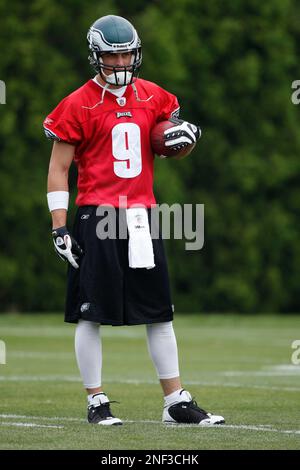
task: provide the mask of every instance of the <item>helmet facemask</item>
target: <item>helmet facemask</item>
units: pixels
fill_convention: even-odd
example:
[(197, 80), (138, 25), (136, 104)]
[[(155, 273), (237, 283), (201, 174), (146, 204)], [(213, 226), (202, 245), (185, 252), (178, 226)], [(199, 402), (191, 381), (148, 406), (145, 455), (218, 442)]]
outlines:
[[(139, 70), (142, 60), (142, 56), (141, 47), (132, 50), (120, 51), (106, 51), (101, 53), (97, 52), (91, 52), (89, 59), (90, 63), (99, 74), (104, 81), (109, 84), (117, 86), (122, 86), (130, 84), (135, 80), (139, 72)], [(107, 52), (114, 53), (132, 52), (130, 64), (126, 66), (110, 65), (105, 64), (105, 55)]]

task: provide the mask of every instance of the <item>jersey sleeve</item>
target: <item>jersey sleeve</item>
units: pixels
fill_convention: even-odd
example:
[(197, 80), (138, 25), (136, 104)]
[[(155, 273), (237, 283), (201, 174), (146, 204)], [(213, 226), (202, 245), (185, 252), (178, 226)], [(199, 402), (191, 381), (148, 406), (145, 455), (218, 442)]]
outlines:
[(180, 108), (177, 97), (174, 95), (166, 91), (167, 90), (160, 89), (161, 92), (160, 97), (160, 107), (159, 112), (157, 118), (157, 122), (163, 121), (168, 119), (172, 117), (179, 117)]
[(43, 126), (46, 137), (52, 140), (62, 141), (73, 145), (77, 145), (81, 142), (82, 138), (82, 133), (80, 124), (76, 116), (75, 106), (72, 102), (69, 97), (65, 97), (58, 105), (46, 118), (43, 123)]

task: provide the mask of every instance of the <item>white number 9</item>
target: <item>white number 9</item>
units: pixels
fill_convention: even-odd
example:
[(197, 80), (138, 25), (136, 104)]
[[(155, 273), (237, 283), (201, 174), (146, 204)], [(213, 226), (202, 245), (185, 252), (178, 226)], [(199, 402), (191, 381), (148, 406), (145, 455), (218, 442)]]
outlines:
[(119, 123), (112, 130), (112, 154), (118, 161), (114, 161), (114, 173), (121, 178), (132, 178), (139, 175), (142, 171), (141, 142), (140, 129), (138, 125), (134, 123)]

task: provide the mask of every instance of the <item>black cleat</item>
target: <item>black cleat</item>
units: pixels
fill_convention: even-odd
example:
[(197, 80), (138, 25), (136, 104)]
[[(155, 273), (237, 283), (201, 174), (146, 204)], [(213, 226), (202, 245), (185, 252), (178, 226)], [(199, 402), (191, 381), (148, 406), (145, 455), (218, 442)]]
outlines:
[(192, 398), (188, 391), (182, 390), (181, 394), (184, 401), (176, 402), (174, 404), (168, 405), (164, 407), (162, 421), (166, 424), (197, 424), (203, 426), (207, 426), (224, 424), (225, 422), (224, 418), (207, 412), (198, 406), (196, 402)]
[(107, 397), (105, 393), (102, 392), (97, 394), (93, 395), (92, 400), (88, 407), (88, 414), (87, 418), (89, 423), (93, 424), (108, 425), (121, 425), (123, 424), (121, 420), (113, 416), (110, 410), (110, 402)]

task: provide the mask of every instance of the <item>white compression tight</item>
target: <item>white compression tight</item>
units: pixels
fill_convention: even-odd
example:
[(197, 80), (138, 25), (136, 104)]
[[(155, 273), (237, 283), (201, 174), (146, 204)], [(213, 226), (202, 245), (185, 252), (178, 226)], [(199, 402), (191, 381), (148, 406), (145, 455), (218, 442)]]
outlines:
[(83, 382), (85, 388), (97, 388), (101, 386), (102, 356), (102, 344), (99, 332), (99, 323), (92, 322), (83, 320), (79, 320), (75, 333), (75, 350), (77, 362)]
[[(79, 320), (75, 333), (75, 350), (77, 362), (83, 382), (85, 388), (97, 388), (101, 386), (102, 356), (102, 345), (100, 333), (101, 329), (98, 323), (83, 320)], [(166, 322), (162, 323), (157, 323), (146, 325), (148, 350), (160, 379), (174, 378), (179, 376), (178, 356), (176, 339), (172, 322)]]
[(154, 364), (159, 379), (167, 379), (177, 377), (179, 376), (178, 355), (176, 338), (175, 335), (172, 322), (165, 322), (146, 325), (147, 337), (148, 350)]

